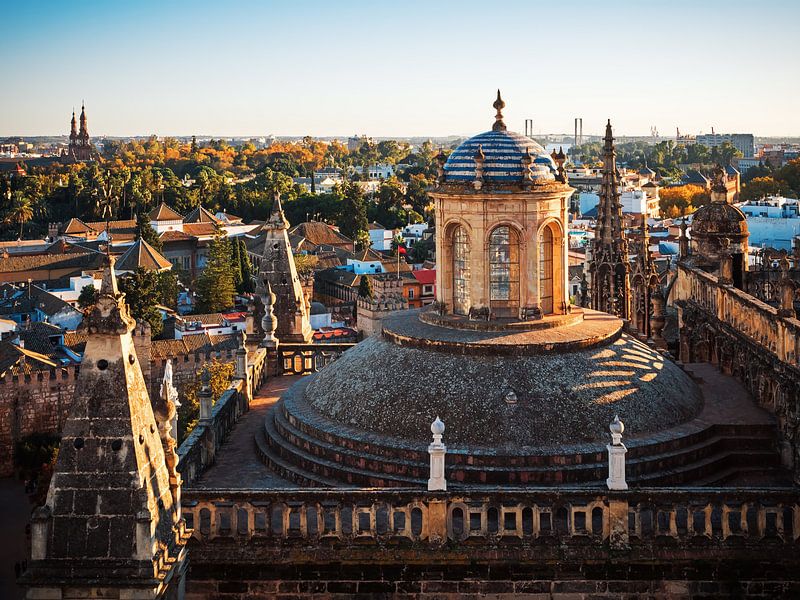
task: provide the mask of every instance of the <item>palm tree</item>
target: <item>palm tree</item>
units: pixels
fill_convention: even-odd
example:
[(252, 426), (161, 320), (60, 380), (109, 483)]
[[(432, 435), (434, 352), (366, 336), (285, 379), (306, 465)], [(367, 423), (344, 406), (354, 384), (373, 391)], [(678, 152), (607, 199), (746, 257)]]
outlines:
[(24, 224), (32, 218), (34, 213), (32, 204), (29, 198), (18, 192), (15, 195), (14, 200), (4, 219), (6, 223), (18, 223), (20, 228), (19, 235), (20, 241), (22, 238)]

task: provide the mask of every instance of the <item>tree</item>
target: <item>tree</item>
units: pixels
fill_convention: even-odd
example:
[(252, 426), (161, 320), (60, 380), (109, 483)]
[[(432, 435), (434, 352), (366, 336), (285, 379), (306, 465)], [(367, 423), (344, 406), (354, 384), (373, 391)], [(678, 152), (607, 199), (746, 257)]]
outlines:
[(150, 223), (149, 216), (144, 214), (138, 214), (136, 221), (136, 238), (145, 241), (155, 249), (160, 252), (163, 250), (163, 245), (159, 235)]
[[(180, 390), (181, 406), (178, 411), (178, 443), (182, 443), (196, 426), (199, 413), (199, 394), (202, 384), (203, 369), (196, 372), (194, 381), (182, 385)], [(211, 389), (212, 405), (217, 403), (224, 392), (229, 388), (231, 378), (234, 372), (234, 364), (221, 362), (215, 358), (203, 368), (208, 370), (210, 376), (209, 385)]]
[(253, 276), (254, 277), (252, 265), (247, 250), (244, 238), (240, 238), (234, 242), (238, 248), (238, 273), (240, 273), (240, 282), (237, 286), (237, 291), (242, 294), (254, 292)]
[(368, 225), (366, 208), (366, 204), (360, 187), (356, 184), (352, 182), (345, 182), (340, 188), (340, 193), (342, 196), (341, 210), (338, 221), (339, 227), (342, 234), (355, 240), (360, 232), (366, 232), (368, 236)]
[(97, 290), (93, 284), (89, 284), (82, 288), (77, 301), (79, 308), (83, 310), (95, 304), (97, 299), (98, 294)]
[(158, 273), (157, 292), (160, 302), (163, 306), (173, 309), (177, 309), (177, 301), (180, 290), (177, 274), (172, 269)]
[(663, 215), (671, 217), (684, 216), (699, 207), (709, 202), (709, 194), (703, 187), (696, 185), (685, 185), (681, 186), (669, 187), (660, 190), (660, 209)]
[(310, 254), (294, 254), (293, 258), (298, 275), (303, 276), (311, 275), (318, 263), (318, 257)]
[(205, 268), (197, 281), (196, 291), (197, 295), (197, 310), (201, 313), (211, 313), (220, 312), (232, 306), (233, 302), (233, 297), (236, 291), (234, 283), (233, 267), (231, 263), (231, 255), (230, 241), (219, 231), (209, 244), (208, 259)]
[(18, 239), (22, 239), (23, 229), (24, 224), (33, 218), (34, 212), (30, 199), (25, 196), (20, 192), (15, 192), (13, 201), (4, 219), (6, 223), (13, 223), (19, 225), (19, 235)]
[(138, 322), (145, 321), (150, 325), (152, 334), (155, 338), (161, 333), (163, 326), (161, 314), (157, 307), (162, 299), (159, 292), (159, 273), (138, 266), (135, 271), (120, 278), (119, 285), (121, 291), (125, 293), (125, 299), (130, 309), (131, 314)]
[(359, 297), (366, 298), (372, 300), (374, 297), (374, 293), (370, 277), (367, 275), (362, 275), (359, 284), (358, 293)]

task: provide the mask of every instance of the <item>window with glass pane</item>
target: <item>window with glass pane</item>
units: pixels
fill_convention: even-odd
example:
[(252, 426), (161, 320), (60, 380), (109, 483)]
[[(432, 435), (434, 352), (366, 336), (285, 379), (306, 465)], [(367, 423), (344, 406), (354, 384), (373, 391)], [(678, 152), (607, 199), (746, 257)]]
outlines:
[(546, 226), (542, 231), (540, 235), (539, 246), (539, 275), (540, 307), (544, 314), (548, 314), (553, 312), (553, 234), (550, 226)]
[(453, 231), (453, 311), (457, 314), (467, 315), (469, 311), (470, 305), (469, 291), (470, 273), (469, 259), (470, 251), (469, 242), (467, 234), (463, 227), (459, 226)]
[(501, 226), (492, 231), (489, 242), (490, 300), (493, 306), (501, 309), (506, 308), (512, 309), (519, 306), (519, 247), (518, 236), (514, 230), (506, 226)]

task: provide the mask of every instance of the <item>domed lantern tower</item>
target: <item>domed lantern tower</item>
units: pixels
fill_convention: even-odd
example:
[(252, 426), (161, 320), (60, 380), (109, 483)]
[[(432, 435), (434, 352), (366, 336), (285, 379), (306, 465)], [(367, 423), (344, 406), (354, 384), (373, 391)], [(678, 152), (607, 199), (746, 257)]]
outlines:
[(574, 191), (567, 183), (562, 160), (555, 161), (540, 145), (530, 138), (508, 130), (503, 120), (502, 110), (505, 106), (499, 91), (495, 101), (496, 117), (491, 130), (466, 140), (446, 160), (439, 154), (439, 174), (436, 185), (429, 192), (436, 202), (437, 299), (441, 312), (456, 316), (494, 320), (529, 320), (570, 311), (567, 280), (568, 218), (569, 199)]

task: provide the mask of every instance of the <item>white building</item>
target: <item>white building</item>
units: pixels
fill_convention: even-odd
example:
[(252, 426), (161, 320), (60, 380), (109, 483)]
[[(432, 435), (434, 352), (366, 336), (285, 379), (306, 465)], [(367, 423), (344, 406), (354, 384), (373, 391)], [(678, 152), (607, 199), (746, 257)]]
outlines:
[(385, 251), (391, 250), (391, 248), (393, 237), (393, 232), (391, 229), (387, 229), (379, 223), (373, 221), (368, 227), (371, 245), (372, 250)]
[(794, 238), (800, 235), (800, 208), (798, 200), (781, 197), (768, 197), (762, 200), (745, 202), (738, 206), (746, 216), (749, 234), (749, 245), (757, 247), (765, 246), (780, 249), (791, 250)]

